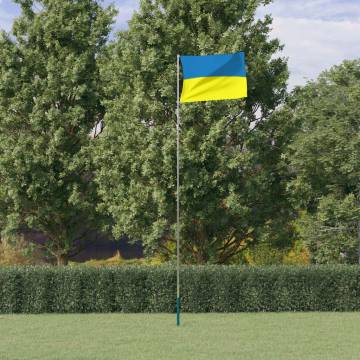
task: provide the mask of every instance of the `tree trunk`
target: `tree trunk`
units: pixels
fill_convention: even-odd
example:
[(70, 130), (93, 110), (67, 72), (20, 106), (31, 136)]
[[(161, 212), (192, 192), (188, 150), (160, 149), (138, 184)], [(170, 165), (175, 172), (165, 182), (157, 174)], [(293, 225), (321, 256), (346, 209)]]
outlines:
[(66, 266), (68, 263), (68, 258), (67, 254), (60, 254), (56, 256), (57, 264), (57, 266)]

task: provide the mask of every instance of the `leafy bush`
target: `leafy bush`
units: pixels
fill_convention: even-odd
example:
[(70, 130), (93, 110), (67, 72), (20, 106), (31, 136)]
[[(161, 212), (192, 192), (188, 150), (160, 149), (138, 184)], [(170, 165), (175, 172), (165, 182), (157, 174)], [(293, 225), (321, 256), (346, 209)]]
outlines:
[(41, 255), (37, 250), (35, 245), (28, 242), (21, 236), (13, 236), (15, 237), (0, 238), (0, 265), (32, 265), (44, 263), (43, 262)]
[(250, 265), (258, 266), (271, 265), (279, 265), (283, 264), (288, 265), (308, 265), (310, 262), (310, 254), (308, 249), (303, 241), (299, 240), (294, 240), (291, 247), (281, 248), (275, 246), (269, 242), (262, 242), (248, 248), (241, 254), (241, 262)]
[(165, 262), (160, 255), (155, 256), (151, 257), (142, 258), (124, 259), (121, 255), (119, 251), (112, 257), (105, 259), (90, 259), (83, 263), (79, 263), (70, 261), (68, 265), (75, 266), (80, 266), (84, 265), (97, 267), (114, 266), (118, 266), (141, 265), (160, 265)]
[(259, 243), (254, 246), (249, 248), (244, 251), (244, 259), (248, 265), (254, 265), (259, 266), (268, 265), (279, 265), (282, 263), (284, 255), (286, 254), (286, 250), (277, 248), (272, 246), (268, 243)]
[[(279, 266), (261, 267), (217, 266), (184, 266), (181, 270), (181, 286), (182, 310), (186, 312), (245, 312), (268, 311), (360, 311), (360, 267), (340, 265), (312, 266)], [(83, 266), (69, 267), (26, 266), (0, 267), (0, 313), (42, 313), (46, 312), (71, 313), (106, 312), (175, 312), (176, 270), (171, 266), (153, 266), (89, 267)]]
[(306, 246), (302, 240), (296, 240), (293, 245), (289, 252), (284, 256), (282, 260), (283, 264), (290, 265), (306, 265), (310, 264), (310, 254), (309, 250)]

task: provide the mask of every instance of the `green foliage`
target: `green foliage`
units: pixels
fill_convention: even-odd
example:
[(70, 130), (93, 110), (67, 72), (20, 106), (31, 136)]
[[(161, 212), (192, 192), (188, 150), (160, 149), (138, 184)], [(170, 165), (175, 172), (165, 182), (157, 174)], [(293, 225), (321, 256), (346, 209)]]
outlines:
[(84, 262), (83, 263), (69, 262), (69, 266), (82, 266), (82, 265), (99, 267), (108, 266), (118, 266), (139, 265), (160, 265), (164, 263), (164, 261), (161, 257), (157, 256), (151, 257), (147, 257), (128, 259), (124, 259), (118, 251), (113, 257), (105, 259), (91, 259)]
[(0, 194), (1, 230), (7, 233), (26, 228), (41, 231), (47, 238), (46, 249), (61, 262), (66, 262), (66, 258), (84, 238), (86, 230), (97, 226), (98, 218), (95, 213), (96, 192), (91, 178), (93, 165), (89, 153), (90, 131), (102, 115), (103, 110), (100, 104), (99, 81), (97, 58), (103, 49), (112, 22), (113, 12), (111, 8), (103, 9), (96, 0), (63, 1), (51, 0), (36, 1), (36, 8), (33, 0), (18, 0), (22, 10), (21, 16), (15, 20), (12, 35), (0, 33), (0, 171), (1, 187)]
[[(282, 266), (257, 267), (221, 266), (188, 266), (181, 269), (182, 310), (186, 312), (245, 312), (270, 311), (360, 311), (360, 270), (358, 266), (327, 265), (306, 267)], [(41, 313), (45, 312), (68, 313), (111, 312), (175, 312), (176, 276), (175, 268), (170, 266), (153, 267), (139, 266), (103, 268), (85, 267), (21, 267), (0, 267), (0, 313)]]
[(274, 265), (288, 264), (289, 265), (308, 265), (310, 262), (309, 250), (303, 241), (299, 240), (295, 240), (291, 246), (292, 247), (276, 247), (273, 243), (267, 242), (261, 242), (244, 250), (238, 258), (234, 257), (231, 264), (245, 264), (257, 266)]
[(25, 241), (23, 237), (19, 237), (5, 238), (4, 237), (0, 239), (0, 265), (33, 264), (31, 265), (39, 264), (43, 263), (42, 258), (40, 253), (34, 244), (29, 243)]
[(284, 256), (286, 252), (286, 249), (281, 249), (272, 247), (270, 243), (259, 243), (252, 248), (246, 249), (244, 252), (245, 261), (251, 265), (270, 265), (281, 264)]
[(356, 223), (360, 217), (360, 209), (357, 200), (352, 193), (342, 198), (336, 197), (330, 193), (330, 195), (319, 198), (318, 208), (314, 214), (303, 213), (297, 220), (301, 236), (305, 239), (311, 252), (313, 261), (320, 263), (356, 263), (358, 259), (358, 247), (357, 228)]
[(133, 239), (142, 239), (148, 253), (154, 250), (162, 252), (171, 258), (174, 253), (175, 230), (176, 160), (175, 124), (176, 92), (176, 54), (197, 54), (228, 53), (245, 50), (248, 72), (249, 98), (242, 100), (187, 104), (181, 107), (181, 213), (182, 261), (192, 263), (228, 263), (232, 257), (243, 250), (249, 243), (257, 241), (266, 224), (275, 238), (289, 239), (289, 234), (274, 229), (284, 229), (289, 215), (289, 205), (284, 195), (287, 170), (280, 159), (281, 151), (287, 140), (285, 118), (268, 116), (283, 101), (288, 73), (286, 60), (274, 55), (282, 48), (277, 39), (270, 40), (271, 18), (255, 19), (256, 7), (269, 3), (267, 0), (239, 0), (228, 2), (221, 0), (155, 0), (143, 0), (138, 11), (129, 23), (129, 30), (120, 32), (116, 40), (102, 60), (101, 74), (105, 85), (106, 128), (95, 148), (95, 158), (98, 165), (97, 181), (102, 202), (98, 208), (114, 218), (113, 234), (117, 237), (125, 233)]
[(308, 248), (303, 240), (296, 240), (293, 245), (289, 252), (283, 257), (282, 263), (288, 265), (306, 265), (310, 264), (310, 252)]
[(359, 107), (360, 93), (360, 60), (345, 62), (321, 74), (318, 80), (309, 83), (304, 87), (295, 90), (286, 108), (282, 110), (292, 117), (291, 121), (297, 125), (298, 130), (286, 156), (293, 171), (294, 178), (289, 184), (289, 190), (298, 209), (304, 212), (298, 221), (301, 236), (307, 242), (312, 254), (312, 260), (319, 263), (343, 262), (350, 263), (357, 263), (357, 229), (360, 219), (359, 196), (360, 188), (359, 184), (360, 170), (360, 139), (358, 135), (360, 126), (360, 111)]

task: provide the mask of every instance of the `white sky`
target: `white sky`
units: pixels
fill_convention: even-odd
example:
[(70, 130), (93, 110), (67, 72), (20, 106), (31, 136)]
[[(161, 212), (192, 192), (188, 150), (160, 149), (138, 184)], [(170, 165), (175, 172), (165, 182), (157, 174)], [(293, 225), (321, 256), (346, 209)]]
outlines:
[(274, 19), (272, 36), (279, 38), (285, 46), (283, 54), (289, 58), (290, 80), (290, 88), (296, 85), (302, 85), (308, 80), (316, 78), (320, 72), (347, 59), (360, 58), (360, 0), (277, 0), (272, 4), (260, 10), (257, 15), (261, 16), (266, 13), (271, 13)]

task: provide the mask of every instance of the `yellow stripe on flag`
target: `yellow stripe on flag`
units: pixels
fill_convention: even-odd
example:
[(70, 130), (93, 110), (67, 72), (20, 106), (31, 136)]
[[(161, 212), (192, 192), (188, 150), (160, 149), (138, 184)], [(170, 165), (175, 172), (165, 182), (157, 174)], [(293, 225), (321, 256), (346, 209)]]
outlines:
[(247, 81), (246, 77), (228, 76), (222, 76), (216, 77), (204, 77), (184, 79), (182, 92), (180, 101), (181, 103), (192, 102), (216, 100), (235, 99), (242, 98), (247, 96)]

